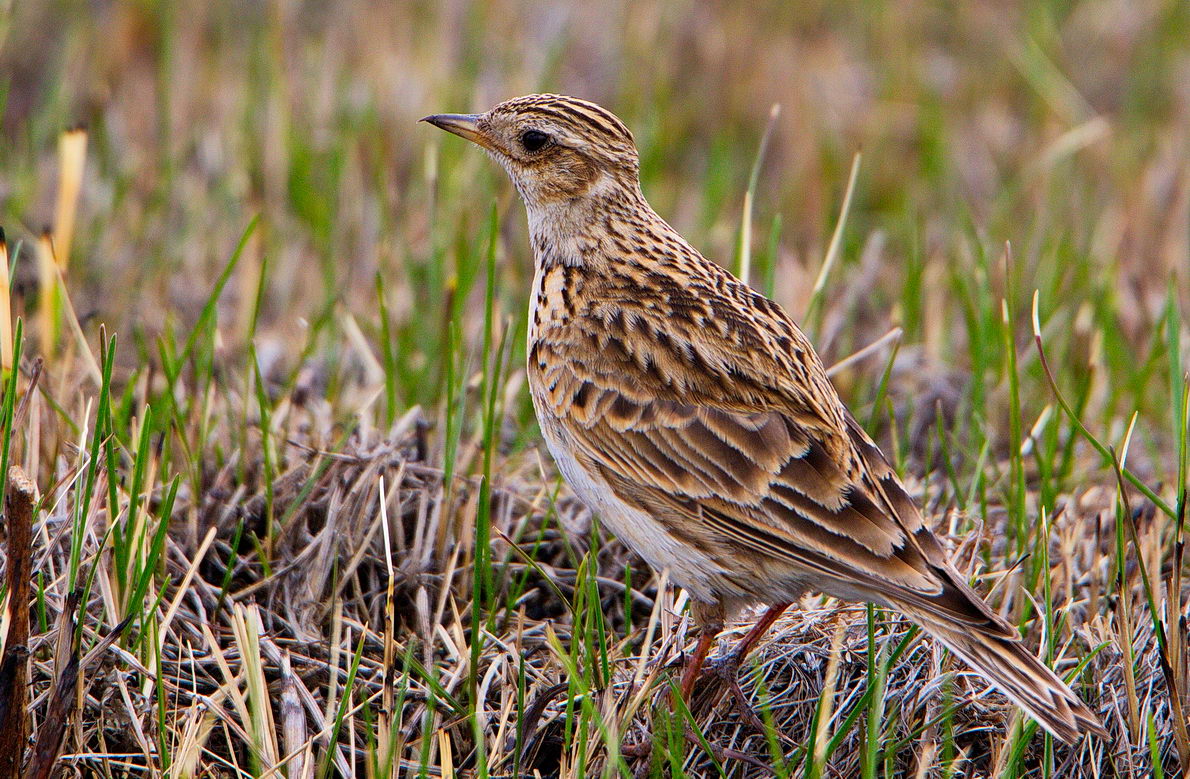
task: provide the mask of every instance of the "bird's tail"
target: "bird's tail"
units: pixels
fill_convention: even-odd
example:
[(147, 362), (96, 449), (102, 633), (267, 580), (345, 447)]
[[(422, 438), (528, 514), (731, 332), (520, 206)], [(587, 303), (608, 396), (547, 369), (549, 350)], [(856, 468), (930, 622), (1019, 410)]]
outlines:
[(989, 680), (1010, 699), (1035, 719), (1058, 739), (1068, 743), (1075, 741), (1086, 731), (1106, 738), (1106, 732), (1096, 716), (1054, 672), (1039, 661), (1016, 636), (1013, 630), (998, 620), (979, 626), (955, 624), (917, 615), (922, 627)]

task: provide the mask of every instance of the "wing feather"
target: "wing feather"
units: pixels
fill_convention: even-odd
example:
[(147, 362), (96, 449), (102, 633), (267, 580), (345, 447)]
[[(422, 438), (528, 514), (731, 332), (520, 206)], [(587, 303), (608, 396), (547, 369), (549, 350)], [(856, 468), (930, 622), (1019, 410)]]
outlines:
[[(640, 506), (671, 526), (689, 523), (707, 530), (729, 547), (774, 556), (820, 573), (853, 578), (860, 574), (933, 595), (940, 589), (906, 527), (862, 481), (851, 478), (827, 450), (827, 444), (779, 410), (743, 412), (658, 398), (647, 400), (632, 397), (593, 378), (573, 376), (560, 383), (580, 385), (581, 393), (553, 393), (560, 404), (551, 409), (586, 462), (594, 464), (621, 498)], [(912, 511), (910, 522), (921, 522), (911, 501), (899, 508)], [(578, 398), (584, 413), (570, 413)]]
[[(773, 305), (758, 305), (759, 322), (741, 318), (706, 334), (680, 329), (699, 304), (681, 299), (682, 319), (645, 306), (628, 314), (620, 310), (632, 301), (620, 296), (604, 311), (597, 306), (535, 335), (530, 348), (529, 371), (538, 410), (560, 430), (576, 459), (598, 474), (619, 499), (654, 516), (671, 535), (719, 558), (722, 570), (750, 573), (736, 576), (731, 585), (761, 587), (765, 576), (801, 577), (825, 590), (882, 602), (908, 604), (959, 623), (1003, 625), (959, 577), (883, 455), (842, 404), (812, 348), (794, 324)], [(732, 294), (755, 294), (741, 286), (728, 287)], [(590, 295), (589, 300), (611, 300), (610, 296)]]

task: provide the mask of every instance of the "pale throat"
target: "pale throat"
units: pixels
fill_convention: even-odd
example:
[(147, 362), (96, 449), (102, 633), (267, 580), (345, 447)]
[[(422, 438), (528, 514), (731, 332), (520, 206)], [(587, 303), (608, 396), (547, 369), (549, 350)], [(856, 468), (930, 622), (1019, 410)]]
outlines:
[(616, 221), (626, 206), (649, 209), (635, 182), (630, 186), (616, 181), (605, 171), (582, 196), (537, 202), (522, 194), (526, 207), (530, 237), (536, 266), (540, 269), (559, 265), (592, 268), (605, 263), (608, 225)]

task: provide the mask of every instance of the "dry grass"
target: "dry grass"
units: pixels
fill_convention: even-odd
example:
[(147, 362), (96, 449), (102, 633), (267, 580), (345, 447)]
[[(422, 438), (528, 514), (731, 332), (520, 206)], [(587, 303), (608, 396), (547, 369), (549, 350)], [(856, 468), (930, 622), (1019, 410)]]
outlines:
[[(1182, 3), (1034, 5), (871, 3), (853, 15), (835, 6), (491, 3), (213, 6), (198, 3), (0, 4), (0, 215), (14, 272), (2, 292), (23, 329), (17, 373), (4, 372), (2, 463), (19, 465), (39, 488), (29, 546), (7, 521), (0, 532), (5, 572), (33, 570), (28, 640), (3, 591), (0, 724), (24, 688), (13, 668), (29, 668), (29, 775), (194, 776), (1179, 776), (1190, 761), (1186, 585), (1184, 571), (1190, 225), (1190, 16)], [(1058, 746), (898, 616), (810, 596), (772, 630), (744, 676), (744, 694), (763, 726), (710, 687), (689, 713), (669, 703), (674, 668), (690, 645), (684, 597), (606, 536), (560, 482), (537, 439), (520, 369), (529, 261), (520, 204), (485, 158), (413, 125), (417, 117), (544, 88), (581, 94), (613, 107), (638, 134), (646, 194), (706, 254), (731, 262), (744, 234), (754, 281), (802, 318), (828, 361), (838, 361), (899, 326), (902, 336), (838, 371), (836, 384), (900, 469), (981, 588), (1098, 710), (1113, 739)], [(864, 159), (830, 273), (822, 273), (856, 149)], [(780, 103), (757, 184), (748, 176), (774, 103)]]

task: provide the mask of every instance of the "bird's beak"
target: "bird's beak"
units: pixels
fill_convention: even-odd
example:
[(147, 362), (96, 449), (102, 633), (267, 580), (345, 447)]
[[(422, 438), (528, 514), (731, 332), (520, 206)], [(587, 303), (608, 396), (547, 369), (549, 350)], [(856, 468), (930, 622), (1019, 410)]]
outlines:
[(425, 117), (419, 121), (427, 122), (435, 126), (473, 142), (486, 149), (491, 149), (492, 145), (487, 138), (480, 130), (478, 126), (479, 115), (471, 114), (439, 114)]

